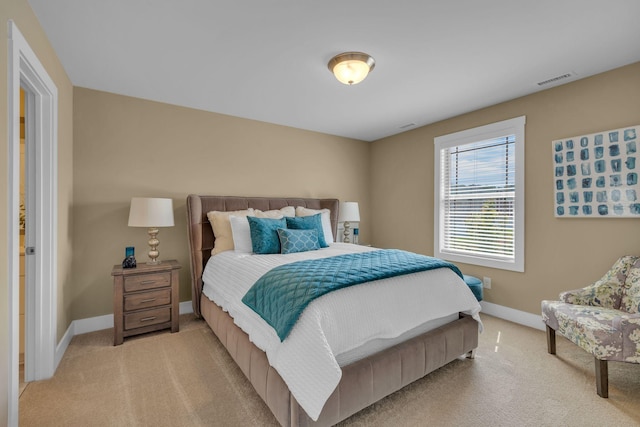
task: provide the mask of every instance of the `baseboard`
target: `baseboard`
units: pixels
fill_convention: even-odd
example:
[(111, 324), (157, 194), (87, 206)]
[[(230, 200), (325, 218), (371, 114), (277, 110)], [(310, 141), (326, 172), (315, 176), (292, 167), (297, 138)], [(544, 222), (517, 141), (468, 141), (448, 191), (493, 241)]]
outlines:
[(74, 335), (74, 323), (72, 322), (68, 328), (60, 341), (56, 347), (55, 353), (54, 368), (54, 374), (60, 362)]
[[(114, 323), (113, 320), (113, 314), (98, 316), (90, 318), (80, 319), (72, 321), (62, 338), (56, 347), (55, 356), (55, 364), (54, 371), (56, 370), (73, 337), (76, 335), (112, 328)], [(190, 301), (184, 301), (179, 303), (179, 313), (184, 314), (193, 313), (192, 302)]]
[(481, 304), (483, 313), (519, 324), (543, 331), (545, 330), (541, 315), (537, 315), (503, 306), (484, 301), (479, 304)]
[[(55, 369), (56, 369), (70, 343), (73, 336), (105, 329), (113, 328), (113, 314), (89, 318), (74, 320), (69, 327), (56, 347), (55, 362)], [(484, 301), (480, 302), (483, 313), (536, 329), (544, 331), (545, 329), (540, 315), (537, 315)], [(184, 301), (179, 304), (179, 310), (180, 314), (187, 314), (193, 312), (192, 301)]]

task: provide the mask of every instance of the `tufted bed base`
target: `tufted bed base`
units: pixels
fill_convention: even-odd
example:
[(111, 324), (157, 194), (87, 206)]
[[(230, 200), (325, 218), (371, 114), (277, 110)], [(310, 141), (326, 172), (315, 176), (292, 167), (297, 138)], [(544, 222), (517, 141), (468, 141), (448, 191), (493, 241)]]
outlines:
[(190, 195), (187, 200), (188, 232), (189, 236), (194, 314), (203, 317), (282, 426), (326, 426), (336, 424), (394, 392), (465, 354), (471, 355), (478, 344), (478, 323), (469, 316), (462, 315), (456, 320), (402, 343), (343, 367), (341, 381), (326, 403), (319, 417), (315, 423), (298, 404), (279, 374), (269, 364), (265, 353), (249, 341), (249, 336), (236, 325), (231, 317), (202, 293), (202, 273), (213, 247), (215, 239), (206, 215), (211, 210), (231, 211), (251, 207), (264, 210), (277, 209), (287, 206), (303, 206), (314, 209), (331, 209), (331, 220), (334, 236), (337, 230), (338, 200), (334, 199), (271, 198), (251, 197), (229, 197)]
[(328, 400), (317, 422), (312, 421), (291, 395), (286, 385), (278, 373), (269, 364), (265, 353), (249, 341), (248, 335), (235, 325), (232, 318), (217, 305), (203, 295), (201, 301), (201, 314), (275, 416), (279, 423), (284, 426), (329, 426), (341, 421), (394, 392), (476, 348), (478, 344), (478, 323), (469, 316), (462, 316), (457, 320), (405, 342), (344, 367), (342, 378), (338, 386)]

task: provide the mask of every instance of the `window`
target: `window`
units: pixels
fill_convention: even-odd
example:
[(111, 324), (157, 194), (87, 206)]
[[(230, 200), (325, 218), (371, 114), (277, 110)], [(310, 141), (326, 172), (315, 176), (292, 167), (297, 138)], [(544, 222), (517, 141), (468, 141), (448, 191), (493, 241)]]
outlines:
[(525, 116), (512, 119), (435, 138), (435, 239), (434, 248), (435, 256), (453, 261), (523, 272), (524, 268), (524, 134)]

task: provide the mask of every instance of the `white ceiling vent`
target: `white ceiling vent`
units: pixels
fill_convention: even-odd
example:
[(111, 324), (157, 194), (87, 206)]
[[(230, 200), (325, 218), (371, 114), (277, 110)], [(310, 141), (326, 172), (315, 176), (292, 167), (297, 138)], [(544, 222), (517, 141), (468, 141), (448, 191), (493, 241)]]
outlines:
[(543, 86), (557, 83), (575, 76), (575, 73), (571, 72), (569, 73), (564, 74), (542, 81), (537, 83), (538, 86)]
[(400, 126), (399, 129), (407, 129), (411, 127), (416, 126), (416, 124), (414, 123), (407, 123), (407, 124)]

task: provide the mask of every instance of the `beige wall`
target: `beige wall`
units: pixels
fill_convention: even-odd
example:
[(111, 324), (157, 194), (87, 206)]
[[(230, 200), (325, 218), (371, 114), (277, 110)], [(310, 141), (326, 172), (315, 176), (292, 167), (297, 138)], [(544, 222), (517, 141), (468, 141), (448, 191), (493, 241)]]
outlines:
[(372, 175), (373, 241), (375, 245), (408, 249), (426, 254), (433, 254), (434, 188), (434, 137), (522, 115), (526, 116), (525, 140), (526, 186), (525, 209), (525, 272), (521, 273), (461, 264), (462, 270), (467, 274), (492, 277), (492, 290), (485, 290), (486, 301), (532, 313), (539, 313), (541, 299), (555, 299), (560, 291), (584, 286), (600, 278), (619, 256), (626, 254), (640, 255), (640, 221), (636, 219), (555, 219), (554, 203), (551, 140), (640, 124), (640, 62), (625, 67), (420, 128), (409, 132), (377, 141), (372, 144)]
[[(0, 5), (0, 59), (0, 109), (0, 158), (1, 170), (5, 171), (8, 160), (7, 119), (7, 72), (6, 59), (8, 58), (7, 23), (9, 19), (14, 21), (41, 62), (57, 87), (59, 99), (58, 110), (58, 183), (59, 187), (58, 210), (58, 318), (57, 326), (58, 338), (65, 332), (71, 321), (69, 308), (70, 304), (69, 295), (71, 267), (71, 244), (70, 215), (72, 200), (72, 101), (72, 86), (54, 51), (26, 0), (1, 0)], [(0, 271), (4, 276), (0, 281), (0, 350), (0, 384), (6, 385), (0, 388), (0, 426), (6, 422), (8, 409), (7, 404), (8, 365), (7, 356), (9, 328), (8, 306), (7, 253), (8, 238), (7, 233), (7, 209), (0, 209), (0, 254)], [(8, 196), (8, 178), (6, 173), (0, 173), (0, 200), (6, 201)]]
[(180, 276), (180, 300), (187, 301), (191, 299), (189, 273), (185, 202), (188, 194), (264, 196), (332, 197), (360, 201), (363, 212), (363, 240), (368, 236), (369, 214), (369, 143), (312, 132), (75, 87), (74, 92), (74, 182), (73, 237), (74, 241), (73, 268), (74, 283), (72, 310), (73, 320), (113, 313), (111, 267), (123, 260), (125, 246), (135, 246), (137, 261), (147, 260), (148, 236), (145, 229), (127, 227), (130, 198), (136, 196), (173, 198), (176, 227), (160, 229), (160, 259), (177, 259), (183, 266)]

